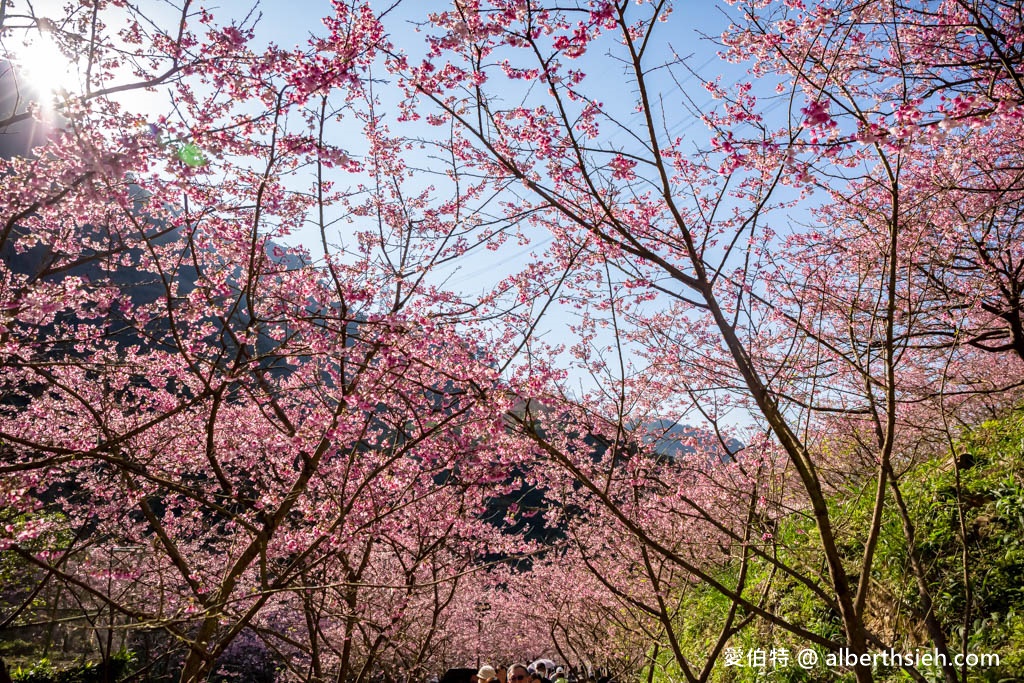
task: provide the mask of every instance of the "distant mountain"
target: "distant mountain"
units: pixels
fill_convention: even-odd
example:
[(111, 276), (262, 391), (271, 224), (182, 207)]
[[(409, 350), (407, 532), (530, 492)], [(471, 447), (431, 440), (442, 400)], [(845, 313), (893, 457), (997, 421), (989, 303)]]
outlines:
[(655, 451), (674, 460), (687, 455), (691, 455), (700, 451), (713, 454), (712, 460), (724, 463), (730, 462), (735, 454), (745, 446), (739, 440), (730, 437), (726, 439), (724, 447), (713, 431), (665, 419), (658, 419), (643, 424), (643, 429), (646, 434), (644, 441), (654, 446)]

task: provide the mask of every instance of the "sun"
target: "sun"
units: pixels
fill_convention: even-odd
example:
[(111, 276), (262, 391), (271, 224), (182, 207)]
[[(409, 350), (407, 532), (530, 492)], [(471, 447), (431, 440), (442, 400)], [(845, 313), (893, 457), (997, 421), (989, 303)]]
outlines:
[(22, 84), (29, 90), (38, 96), (44, 106), (52, 102), (55, 97), (67, 93), (75, 92), (80, 86), (78, 71), (74, 62), (60, 48), (49, 33), (40, 31), (34, 35), (26, 35), (22, 41), (16, 42), (10, 46), (10, 58), (20, 75)]

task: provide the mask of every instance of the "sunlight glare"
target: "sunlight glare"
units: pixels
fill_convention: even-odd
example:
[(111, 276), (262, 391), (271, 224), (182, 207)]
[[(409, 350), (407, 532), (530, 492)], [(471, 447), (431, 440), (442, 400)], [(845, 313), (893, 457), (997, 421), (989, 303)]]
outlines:
[[(53, 96), (74, 91), (78, 85), (78, 75), (76, 67), (61, 50), (49, 35), (41, 34), (26, 40), (17, 47), (12, 57), (28, 88), (48, 100), (52, 100)], [(50, 103), (41, 102), (45, 105)]]

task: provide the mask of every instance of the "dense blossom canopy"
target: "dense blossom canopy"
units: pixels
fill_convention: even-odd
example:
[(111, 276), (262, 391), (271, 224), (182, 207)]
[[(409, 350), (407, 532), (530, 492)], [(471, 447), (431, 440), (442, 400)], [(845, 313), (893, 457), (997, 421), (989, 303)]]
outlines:
[[(718, 58), (698, 67), (683, 56), (688, 3), (512, 0), (399, 3), (335, 0), (301, 46), (263, 42), (258, 10), (236, 17), (188, 0), (157, 9), (113, 0), (70, 1), (61, 13), (6, 0), (0, 6), (3, 93), (0, 129), (28, 142), (0, 160), (0, 577), (13, 588), (1, 595), (0, 631), (36, 624), (73, 605), (111, 661), (115, 629), (124, 647), (147, 652), (142, 666), (189, 683), (261, 665), (283, 680), (363, 682), (380, 672), (417, 677), (489, 656), (497, 662), (547, 655), (630, 678), (646, 668), (690, 681), (717, 680), (725, 651), (753, 632), (836, 652), (925, 645), (945, 654), (966, 651), (974, 622), (965, 499), (957, 488), (965, 598), (955, 618), (943, 612), (918, 530), (928, 521), (907, 499), (907, 474), (953, 450), (961, 429), (1019, 406), (1024, 363), (1021, 125), (1024, 114), (1024, 7), (1020, 2), (735, 0), (712, 41)], [(906, 558), (896, 617), (881, 606), (879, 546), (898, 535)], [(58, 88), (28, 81), (34, 45), (49, 45), (74, 78)], [(855, 489), (869, 500), (866, 519), (846, 520), (832, 501)], [(708, 589), (711, 616), (695, 627), (682, 605)], [(787, 594), (803, 595), (822, 627), (787, 605)], [(950, 663), (937, 674), (952, 683), (967, 674)], [(874, 676), (859, 662), (847, 672), (862, 683)], [(796, 524), (801, 538), (779, 541), (779, 529)], [(905, 619), (906, 634), (881, 628), (888, 619)]]

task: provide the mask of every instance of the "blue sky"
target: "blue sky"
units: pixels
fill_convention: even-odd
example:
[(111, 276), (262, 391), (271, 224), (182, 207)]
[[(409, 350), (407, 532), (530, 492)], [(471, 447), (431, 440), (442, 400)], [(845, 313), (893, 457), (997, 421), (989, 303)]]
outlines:
[[(688, 66), (702, 75), (721, 74), (723, 84), (728, 85), (744, 78), (744, 67), (722, 63), (716, 56), (717, 47), (701, 35), (718, 36), (729, 24), (725, 13), (735, 11), (715, 3), (691, 0), (678, 3), (669, 22), (659, 28), (660, 43), (651, 57), (651, 63), (669, 59), (675, 54), (687, 58)], [(305, 46), (311, 34), (323, 34), (322, 15), (331, 12), (331, 4), (323, 0), (267, 0), (254, 9), (253, 3), (239, 0), (225, 0), (206, 4), (221, 25), (260, 15), (256, 27), (256, 44), (273, 42), (283, 47)], [(474, 257), (456, 267), (441, 270), (436, 279), (447, 278), (447, 286), (470, 294), (486, 290), (502, 277), (527, 265), (536, 251), (543, 250), (552, 239), (545, 234), (534, 234), (530, 245), (517, 247), (511, 244), (497, 252), (478, 250)], [(667, 71), (654, 81), (658, 90), (654, 96), (662, 103), (670, 134), (693, 138), (696, 145), (706, 146), (708, 135), (703, 123), (684, 110), (687, 97), (701, 109), (711, 108), (715, 103), (696, 78), (680, 67), (671, 79)], [(591, 75), (591, 91), (611, 109), (620, 108), (618, 118), (628, 128), (640, 123), (641, 117), (632, 111), (634, 97), (624, 84), (622, 65), (600, 50), (593, 50), (579, 60), (579, 68)], [(421, 53), (424, 35), (416, 31), (415, 25), (429, 12), (451, 8), (451, 2), (405, 0), (385, 19), (394, 44), (412, 55)], [(162, 0), (140, 0), (139, 6), (165, 25), (173, 25), (175, 8)], [(569, 314), (557, 310), (549, 317), (546, 333), (550, 341), (572, 342), (564, 326)], [(33, 4), (36, 14), (58, 22), (64, 14), (64, 0), (37, 0)], [(132, 106), (148, 109), (155, 115), (168, 110), (167, 93), (156, 93), (143, 99), (126, 100)], [(630, 136), (621, 130), (603, 136), (602, 144), (628, 148)], [(292, 239), (309, 247), (314, 254), (318, 251), (319, 235), (298, 233)], [(358, 128), (351, 133), (353, 153), (358, 153)], [(421, 126), (411, 134), (432, 135), (436, 131)], [(391, 7), (392, 1), (379, 3), (382, 8)], [(356, 182), (350, 177), (343, 182)]]

